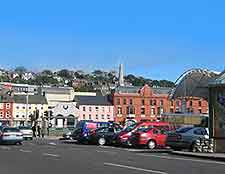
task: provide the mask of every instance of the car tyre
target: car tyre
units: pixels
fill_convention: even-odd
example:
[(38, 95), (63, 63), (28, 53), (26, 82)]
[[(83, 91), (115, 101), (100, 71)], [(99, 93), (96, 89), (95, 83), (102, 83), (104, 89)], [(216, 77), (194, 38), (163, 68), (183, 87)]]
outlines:
[(153, 150), (151, 149), (155, 149), (157, 145), (155, 141), (153, 140), (149, 140), (147, 144), (147, 148)]
[(102, 146), (106, 144), (106, 139), (102, 137), (98, 139), (98, 143), (101, 147)]

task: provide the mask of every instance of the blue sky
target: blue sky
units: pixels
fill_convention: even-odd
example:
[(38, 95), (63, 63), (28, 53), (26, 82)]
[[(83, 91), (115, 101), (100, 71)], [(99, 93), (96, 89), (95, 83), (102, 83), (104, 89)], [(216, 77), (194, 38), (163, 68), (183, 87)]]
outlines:
[(11, 68), (22, 65), (32, 70), (40, 70), (48, 68), (53, 69), (67, 68), (70, 69), (82, 69), (86, 71), (91, 71), (95, 69), (101, 69), (110, 70), (116, 68), (121, 61), (125, 66), (126, 74), (131, 73), (154, 79), (163, 79), (174, 80), (183, 72), (188, 69), (197, 67), (211, 69), (218, 71), (222, 71), (225, 67), (225, 1), (221, 0), (190, 0), (186, 1), (176, 0), (81, 0), (40, 0), (36, 1), (26, 0), (11, 0), (0, 2), (0, 67)]

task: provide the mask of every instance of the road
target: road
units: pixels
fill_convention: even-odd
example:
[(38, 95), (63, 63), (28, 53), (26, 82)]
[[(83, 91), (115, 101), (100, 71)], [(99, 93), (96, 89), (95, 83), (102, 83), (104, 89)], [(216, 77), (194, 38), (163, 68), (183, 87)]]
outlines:
[(221, 162), (184, 157), (171, 155), (167, 153), (139, 153), (129, 149), (106, 147), (102, 147), (91, 145), (64, 144), (59, 141), (53, 140), (35, 140), (31, 141), (25, 142), (22, 146), (0, 146), (0, 169), (1, 173), (8, 174), (41, 174), (39, 173), (48, 174), (46, 173), (53, 174), (75, 173), (92, 174), (113, 174), (117, 173), (126, 174), (143, 174), (147, 173), (158, 174), (197, 174), (201, 173), (208, 174), (223, 174), (225, 170), (225, 163)]

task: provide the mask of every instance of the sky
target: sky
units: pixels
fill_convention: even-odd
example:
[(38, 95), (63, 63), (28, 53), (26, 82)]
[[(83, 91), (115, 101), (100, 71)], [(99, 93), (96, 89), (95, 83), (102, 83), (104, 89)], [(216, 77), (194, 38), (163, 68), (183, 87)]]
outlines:
[(45, 69), (51, 69), (53, 70), (65, 68), (75, 70), (81, 69), (90, 72), (95, 69), (114, 70), (118, 68), (119, 63), (123, 63), (125, 68), (125, 73), (138, 75), (153, 79), (165, 79), (174, 81), (185, 71), (192, 68), (201, 68), (219, 71), (223, 71), (225, 67), (225, 0), (190, 0), (186, 1), (176, 0), (59, 0), (8, 0), (0, 2), (0, 68), (5, 68), (12, 69), (18, 66), (24, 66), (30, 70), (37, 71)]

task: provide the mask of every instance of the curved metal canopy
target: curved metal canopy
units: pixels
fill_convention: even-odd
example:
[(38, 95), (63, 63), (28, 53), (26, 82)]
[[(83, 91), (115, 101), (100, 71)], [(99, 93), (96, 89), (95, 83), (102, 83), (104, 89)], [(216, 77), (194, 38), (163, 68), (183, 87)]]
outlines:
[(176, 88), (171, 91), (170, 96), (173, 99), (177, 98), (192, 97), (200, 97), (206, 99), (208, 99), (208, 85), (209, 83), (217, 78), (219, 74), (218, 72), (211, 71), (204, 69), (190, 69), (182, 74), (176, 81), (175, 84), (176, 84)]

